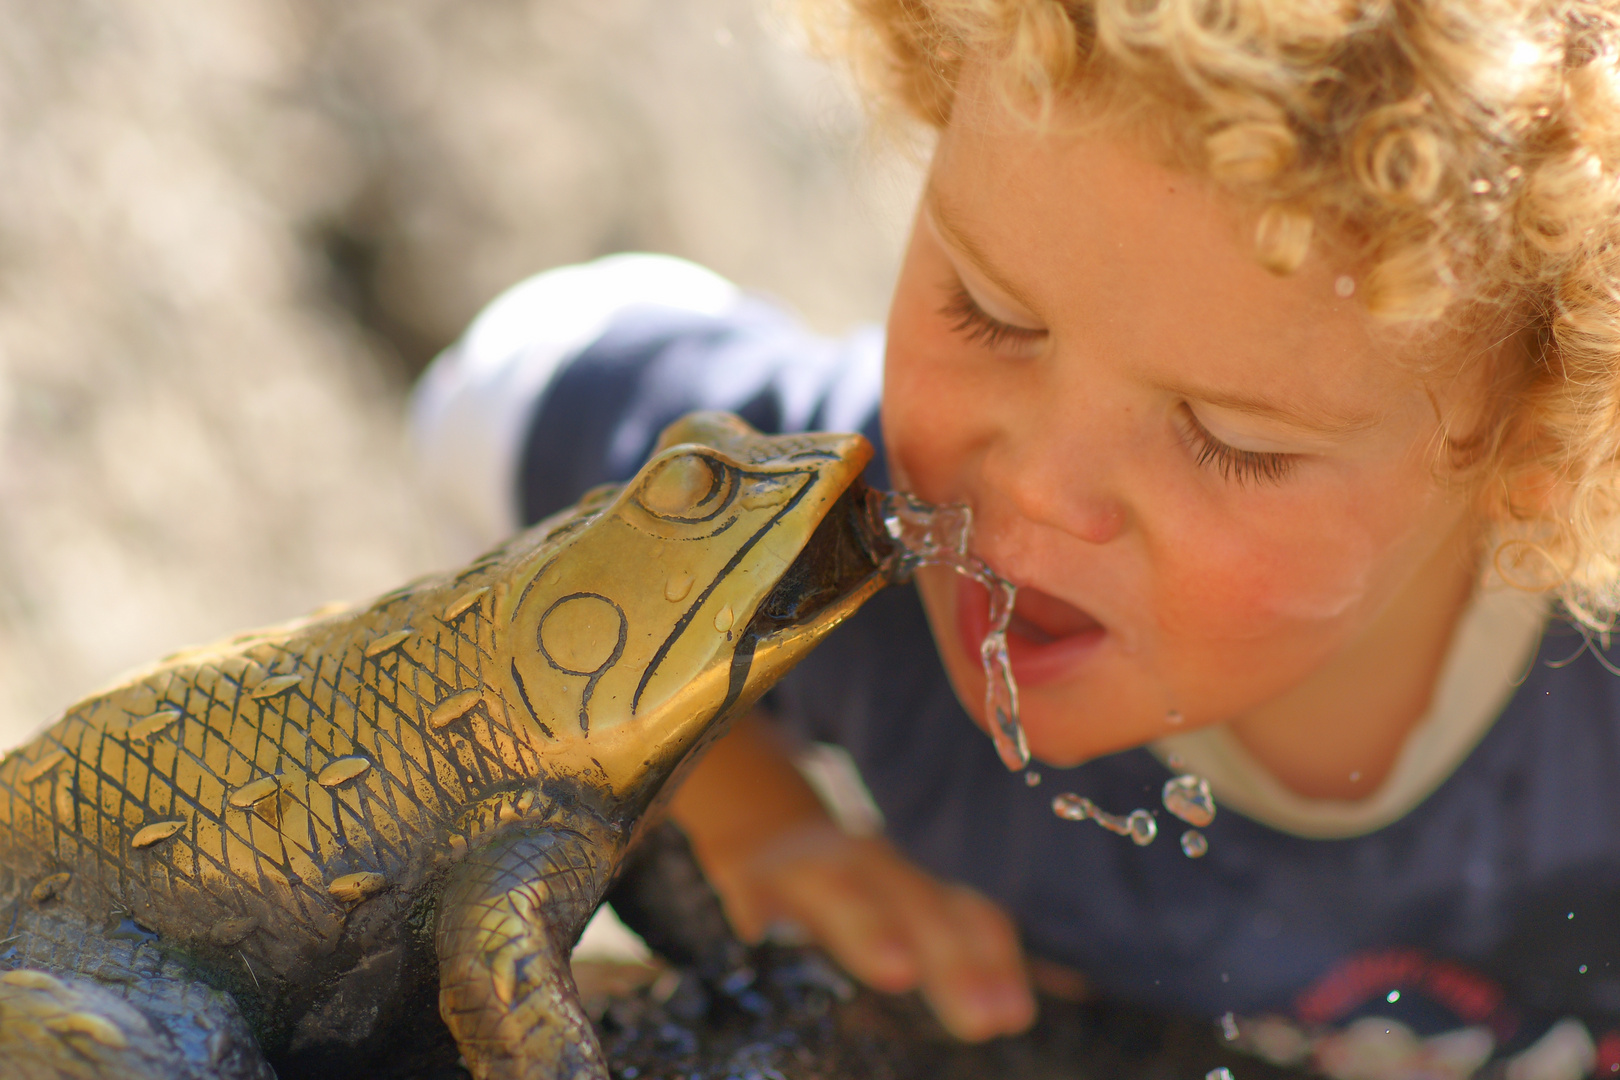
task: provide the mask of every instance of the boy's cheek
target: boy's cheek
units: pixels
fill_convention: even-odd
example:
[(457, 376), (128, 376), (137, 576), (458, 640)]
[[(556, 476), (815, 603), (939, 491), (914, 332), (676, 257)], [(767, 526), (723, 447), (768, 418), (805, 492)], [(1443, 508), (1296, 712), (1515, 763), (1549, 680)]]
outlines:
[(1159, 627), (1168, 635), (1250, 640), (1276, 633), (1310, 633), (1315, 628), (1326, 630), (1372, 613), (1422, 559), (1420, 538), (1432, 530), (1429, 495), (1418, 487), (1408, 491), (1392, 478), (1370, 477), (1358, 484), (1328, 487), (1311, 497), (1277, 501), (1269, 510), (1252, 510), (1241, 518), (1184, 514), (1177, 528), (1158, 545), (1155, 599)]
[(1168, 638), (1247, 641), (1333, 623), (1353, 613), (1368, 598), (1372, 569), (1370, 554), (1361, 545), (1340, 543), (1335, 550), (1289, 547), (1267, 543), (1223, 552), (1219, 539), (1205, 539), (1205, 548), (1164, 569), (1155, 583), (1156, 628)]

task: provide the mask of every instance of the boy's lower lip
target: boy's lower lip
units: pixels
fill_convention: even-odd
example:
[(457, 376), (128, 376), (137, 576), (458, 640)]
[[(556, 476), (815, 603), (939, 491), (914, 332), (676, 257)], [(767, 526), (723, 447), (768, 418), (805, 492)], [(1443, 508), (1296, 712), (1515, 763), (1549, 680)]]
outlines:
[[(1034, 686), (1056, 681), (1073, 674), (1076, 666), (1096, 650), (1107, 636), (1107, 628), (1087, 613), (1038, 590), (1020, 589), (1021, 602), (1017, 605), (1008, 636), (1008, 651), (1013, 673), (1020, 686)], [(975, 660), (989, 627), (988, 594), (984, 588), (966, 577), (958, 576), (956, 603), (957, 627), (967, 656)], [(1020, 609), (1037, 607), (1036, 618), (1028, 618)]]

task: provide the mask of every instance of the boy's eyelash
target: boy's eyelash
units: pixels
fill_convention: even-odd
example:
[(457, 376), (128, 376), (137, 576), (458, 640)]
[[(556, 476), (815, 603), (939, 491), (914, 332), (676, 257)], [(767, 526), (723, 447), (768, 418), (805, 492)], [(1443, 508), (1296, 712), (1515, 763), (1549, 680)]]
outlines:
[(1275, 452), (1248, 451), (1232, 447), (1218, 439), (1206, 429), (1189, 408), (1183, 406), (1182, 410), (1186, 423), (1186, 438), (1195, 455), (1196, 465), (1215, 469), (1224, 480), (1235, 481), (1240, 484), (1253, 480), (1276, 483), (1284, 479), (1292, 472), (1297, 462), (1297, 455)]
[(1047, 331), (1013, 326), (989, 315), (974, 300), (959, 281), (951, 284), (949, 300), (940, 308), (940, 314), (950, 321), (951, 329), (973, 343), (980, 344), (992, 349), (1009, 344), (1020, 344), (1044, 338)]

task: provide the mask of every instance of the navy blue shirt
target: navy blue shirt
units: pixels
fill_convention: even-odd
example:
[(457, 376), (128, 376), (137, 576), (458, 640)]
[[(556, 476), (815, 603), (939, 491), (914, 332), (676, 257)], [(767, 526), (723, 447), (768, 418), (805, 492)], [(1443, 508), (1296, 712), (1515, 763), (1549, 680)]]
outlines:
[[(1049, 810), (1054, 791), (1075, 791), (1110, 809), (1155, 805), (1167, 770), (1146, 750), (1123, 751), (1065, 771), (1043, 767), (1046, 782), (1034, 789), (1006, 770), (948, 686), (915, 591), (897, 587), (877, 596), (765, 698), (768, 711), (809, 738), (838, 744), (852, 755), (897, 847), (937, 876), (973, 885), (1013, 914), (1030, 952), (1072, 966), (1105, 993), (1154, 1007), (1204, 1016), (1272, 1017), (1316, 1037), (1371, 1015), (1391, 1018), (1421, 1037), (1460, 1028), (1489, 1031), (1496, 1056), (1529, 1045), (1560, 1018), (1579, 1017), (1597, 1043), (1598, 1066), (1620, 1065), (1620, 778), (1620, 682), (1590, 649), (1563, 664), (1583, 640), (1560, 623), (1547, 633), (1530, 674), (1489, 732), (1451, 777), (1409, 815), (1368, 835), (1342, 840), (1303, 839), (1226, 811), (1208, 828), (1208, 856), (1188, 860), (1170, 836), (1143, 848), (1094, 827), (1059, 820)], [(885, 486), (877, 410), (879, 340), (821, 340), (766, 305), (747, 301), (721, 318), (647, 306), (622, 312), (601, 337), (564, 363), (536, 404), (520, 467), (522, 511), (530, 522), (569, 503), (595, 483), (627, 479), (646, 457), (661, 426), (692, 409), (729, 409), (766, 431), (825, 427), (828, 414), (865, 417), (859, 427), (881, 450), (868, 480)]]

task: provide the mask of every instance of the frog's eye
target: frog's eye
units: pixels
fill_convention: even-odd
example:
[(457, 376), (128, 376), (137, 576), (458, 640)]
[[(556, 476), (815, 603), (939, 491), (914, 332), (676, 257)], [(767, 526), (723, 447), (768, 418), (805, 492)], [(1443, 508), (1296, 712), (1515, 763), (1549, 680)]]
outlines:
[(651, 514), (667, 520), (694, 522), (712, 518), (729, 504), (734, 484), (731, 470), (717, 460), (701, 454), (691, 453), (671, 457), (642, 480), (636, 499)]

